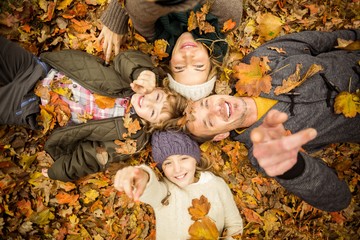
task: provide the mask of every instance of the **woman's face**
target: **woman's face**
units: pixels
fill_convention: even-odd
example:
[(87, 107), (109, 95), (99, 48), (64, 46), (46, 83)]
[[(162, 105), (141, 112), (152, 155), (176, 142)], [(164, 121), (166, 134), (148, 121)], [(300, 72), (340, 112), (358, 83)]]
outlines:
[(208, 51), (204, 45), (199, 42), (195, 41), (190, 32), (185, 32), (177, 40), (172, 53), (170, 63), (170, 69), (171, 69), (173, 78), (178, 82), (187, 85), (196, 85), (201, 84), (207, 81), (211, 66), (209, 55)]

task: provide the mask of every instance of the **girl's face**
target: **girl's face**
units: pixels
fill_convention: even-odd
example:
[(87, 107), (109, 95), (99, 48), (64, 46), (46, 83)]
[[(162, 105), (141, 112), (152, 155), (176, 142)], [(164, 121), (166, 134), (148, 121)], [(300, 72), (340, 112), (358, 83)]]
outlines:
[(171, 55), (170, 66), (173, 78), (178, 82), (187, 85), (196, 85), (201, 84), (207, 81), (211, 66), (208, 50), (201, 43), (194, 40), (193, 36), (189, 32), (185, 32), (177, 40)]
[(171, 156), (170, 156), (163, 162), (162, 167), (164, 173), (167, 178), (172, 182), (177, 185), (181, 188), (183, 188), (195, 182), (196, 162), (196, 161), (193, 157), (186, 155), (173, 155)]
[(162, 111), (163, 107), (167, 104), (167, 98), (168, 94), (166, 94), (163, 90), (159, 89), (155, 89), (155, 90), (148, 94), (142, 95), (144, 94), (134, 94), (131, 99), (131, 103), (135, 110), (138, 116), (151, 123), (159, 123), (168, 119), (169, 119), (169, 114)]

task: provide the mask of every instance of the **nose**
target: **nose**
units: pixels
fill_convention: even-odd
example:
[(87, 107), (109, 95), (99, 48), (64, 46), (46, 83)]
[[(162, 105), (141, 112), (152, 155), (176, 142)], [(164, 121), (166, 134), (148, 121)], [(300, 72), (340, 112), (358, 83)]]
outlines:
[(174, 171), (175, 173), (180, 172), (181, 168), (181, 166), (179, 162), (178, 161), (174, 161)]

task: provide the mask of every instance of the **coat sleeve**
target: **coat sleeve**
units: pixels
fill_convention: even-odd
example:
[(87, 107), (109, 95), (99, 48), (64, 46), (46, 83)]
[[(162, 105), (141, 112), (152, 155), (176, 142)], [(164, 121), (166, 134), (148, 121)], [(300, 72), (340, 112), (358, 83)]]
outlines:
[(290, 192), (301, 198), (306, 202), (315, 207), (322, 210), (331, 212), (335, 211), (339, 211), (345, 208), (350, 204), (351, 198), (351, 193), (345, 181), (339, 179), (335, 171), (329, 167), (320, 159), (312, 157), (304, 153), (300, 153), (305, 162), (305, 168), (302, 174), (296, 178), (287, 180), (279, 178), (275, 178), (280, 184)]
[(114, 60), (114, 68), (120, 75), (122, 80), (123, 79), (130, 79), (130, 81), (137, 79), (140, 73), (145, 70), (149, 70), (154, 72), (156, 76), (158, 84), (159, 82), (159, 73), (158, 69), (154, 66), (151, 60), (150, 56), (140, 51), (134, 50), (129, 50), (121, 53), (116, 56)]
[(114, 1), (111, 1), (102, 15), (101, 18), (102, 23), (112, 31), (115, 33), (120, 34), (125, 34), (127, 33), (129, 17), (127, 12), (126, 11), (117, 0), (112, 0)]
[[(335, 48), (338, 44), (337, 42), (338, 38), (355, 41), (360, 39), (360, 30), (338, 30), (332, 32), (310, 31), (306, 31), (290, 34), (285, 35), (274, 39), (262, 45), (244, 58), (243, 62), (249, 62), (252, 56), (269, 56), (271, 61), (272, 60), (276, 61), (282, 58), (304, 54), (315, 56), (319, 55), (319, 54), (335, 50)], [(274, 47), (285, 50), (285, 53), (279, 53), (269, 47)]]
[(220, 182), (219, 196), (220, 196), (224, 208), (225, 224), (224, 229), (227, 229), (227, 236), (242, 234), (243, 230), (243, 221), (237, 206), (234, 200), (234, 197), (229, 187), (226, 183), (222, 178), (219, 178)]
[(150, 205), (155, 208), (161, 206), (161, 202), (167, 195), (168, 189), (167, 191), (166, 183), (164, 182), (159, 181), (156, 175), (153, 170), (149, 167), (145, 165), (142, 165), (139, 167), (148, 173), (150, 177), (148, 183), (144, 192), (140, 198), (141, 201)]
[(147, 143), (149, 138), (149, 134), (143, 130), (129, 136), (136, 141), (136, 150), (132, 153), (121, 153), (116, 150), (120, 148), (113, 140), (125, 140), (122, 134), (128, 132), (124, 126), (122, 118), (115, 118), (110, 119), (93, 121), (83, 124), (74, 125), (56, 129), (49, 137), (45, 144), (45, 149), (51, 156), (55, 162), (48, 170), (48, 174), (51, 179), (65, 181), (74, 181), (84, 176), (101, 171), (106, 169), (109, 163), (123, 161), (129, 158), (143, 149)]

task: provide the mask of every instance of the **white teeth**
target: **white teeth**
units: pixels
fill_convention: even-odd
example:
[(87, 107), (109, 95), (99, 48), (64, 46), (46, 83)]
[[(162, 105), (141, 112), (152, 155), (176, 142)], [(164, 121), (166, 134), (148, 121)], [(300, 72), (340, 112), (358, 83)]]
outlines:
[(139, 103), (140, 107), (142, 106), (142, 103), (144, 99), (144, 97), (142, 96)]
[(184, 175), (174, 177), (177, 179), (181, 179), (184, 178), (186, 174), (182, 174)]
[(228, 103), (226, 101), (225, 103), (227, 115), (228, 119), (230, 116), (230, 107)]

